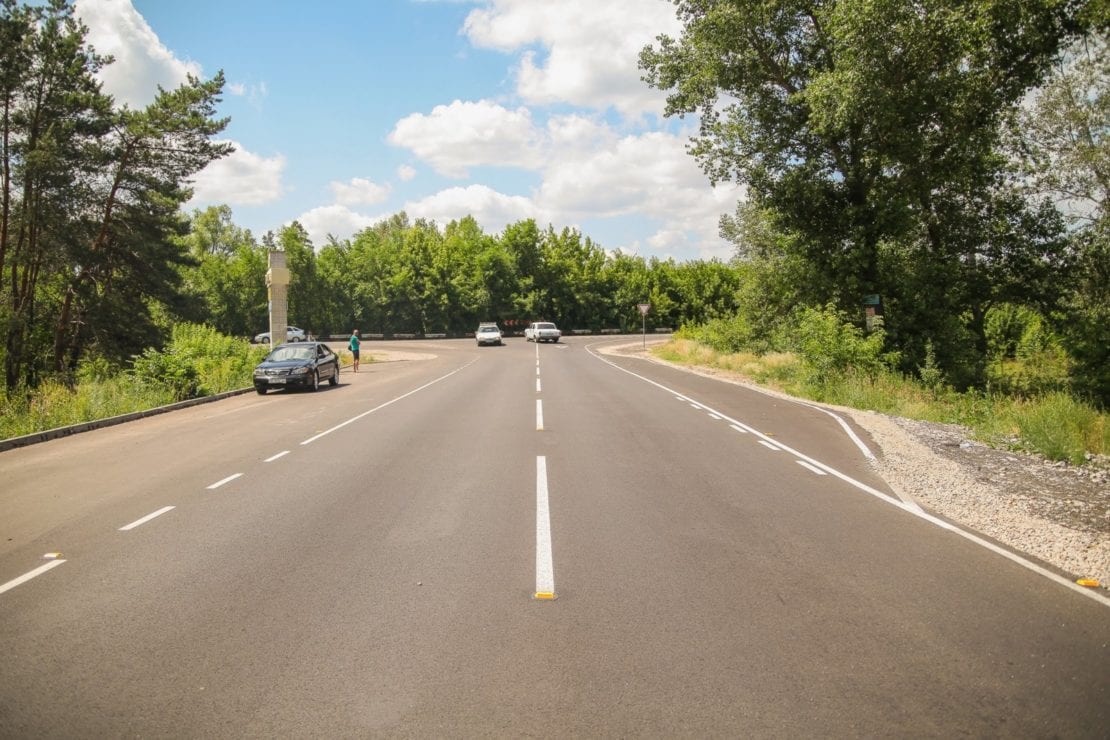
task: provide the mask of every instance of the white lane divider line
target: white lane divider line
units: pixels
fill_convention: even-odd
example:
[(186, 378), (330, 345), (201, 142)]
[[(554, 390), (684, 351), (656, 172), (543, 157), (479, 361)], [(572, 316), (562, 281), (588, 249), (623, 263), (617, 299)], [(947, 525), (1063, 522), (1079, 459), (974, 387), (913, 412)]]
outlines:
[(536, 391), (537, 393), (541, 392), (541, 381), (538, 377), (536, 380)]
[(780, 448), (774, 444), (765, 440), (759, 440), (759, 444), (764, 446), (773, 451), (780, 451)]
[(128, 531), (138, 527), (174, 509), (175, 506), (170, 505), (162, 508), (125, 526), (119, 528), (119, 531)]
[(796, 460), (796, 463), (809, 470), (816, 475), (823, 476), (827, 475), (826, 472), (807, 462), (802, 460)]
[(214, 490), (242, 476), (242, 473), (236, 473), (206, 487), (209, 490)]
[(542, 406), (542, 400), (538, 399), (536, 401), (536, 431), (544, 431), (543, 413)]
[(735, 424), (730, 424), (730, 428), (742, 434), (747, 434), (748, 432), (747, 430)]
[(534, 597), (538, 599), (552, 600), (556, 598), (554, 580), (549, 501), (546, 461), (546, 456), (537, 456), (536, 477), (536, 585)]
[(709, 413), (708, 415), (710, 419), (717, 420), (721, 420), (722, 417), (713, 413)]
[(56, 558), (41, 566), (0, 586), (0, 594), (12, 589), (66, 562), (64, 559)]
[(536, 375), (537, 377), (540, 376), (540, 369), (537, 363), (536, 371)]
[(474, 360), (448, 373), (402, 395), (392, 399), (341, 423), (301, 442), (302, 446), (307, 445), (362, 418), (442, 381), (467, 368), (478, 359)]
[(289, 450), (285, 450), (270, 457), (264, 460), (265, 463), (273, 462), (274, 461), (289, 454)]

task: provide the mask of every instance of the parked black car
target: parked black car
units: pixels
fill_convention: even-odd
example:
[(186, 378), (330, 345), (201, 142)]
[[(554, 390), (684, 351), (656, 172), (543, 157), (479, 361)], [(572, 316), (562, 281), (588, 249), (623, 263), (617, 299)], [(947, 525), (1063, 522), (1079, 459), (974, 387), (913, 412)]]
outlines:
[(297, 342), (282, 344), (275, 349), (254, 369), (253, 380), (256, 391), (261, 395), (271, 388), (294, 387), (304, 387), (317, 390), (322, 380), (326, 380), (333, 386), (338, 384), (340, 363), (337, 355), (322, 342)]

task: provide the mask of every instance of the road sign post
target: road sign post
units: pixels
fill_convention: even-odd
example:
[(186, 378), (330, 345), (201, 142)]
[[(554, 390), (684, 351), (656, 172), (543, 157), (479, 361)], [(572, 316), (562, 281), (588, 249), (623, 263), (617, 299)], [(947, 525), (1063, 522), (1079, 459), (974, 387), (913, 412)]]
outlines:
[(638, 308), (641, 314), (642, 320), (642, 345), (645, 350), (646, 348), (646, 316), (650, 308), (650, 304), (645, 303), (643, 304), (638, 304)]

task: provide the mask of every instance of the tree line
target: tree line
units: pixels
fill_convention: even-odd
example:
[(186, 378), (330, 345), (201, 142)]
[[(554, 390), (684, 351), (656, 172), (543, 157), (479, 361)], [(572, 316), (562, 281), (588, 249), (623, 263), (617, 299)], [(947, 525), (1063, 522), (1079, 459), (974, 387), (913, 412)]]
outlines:
[(461, 335), (474, 330), (480, 321), (496, 321), (504, 326), (542, 319), (557, 321), (565, 330), (641, 330), (639, 303), (651, 303), (647, 326), (676, 327), (732, 314), (741, 277), (732, 266), (716, 260), (683, 262), (608, 252), (575, 229), (542, 228), (532, 219), (510, 224), (500, 234), (487, 234), (470, 215), (441, 227), (433, 222), (395, 214), (345, 240), (332, 239), (317, 248), (301, 225), (295, 222), (256, 240), (250, 232), (234, 225), (231, 209), (222, 205), (194, 213), (182, 245), (195, 265), (183, 271), (186, 319), (203, 320), (228, 334), (249, 337), (268, 325), (268, 300), (264, 279), (269, 249), (282, 249), (292, 276), (288, 291), (290, 322), (319, 335), (347, 333), (355, 327), (366, 333), (390, 335), (402, 333)]

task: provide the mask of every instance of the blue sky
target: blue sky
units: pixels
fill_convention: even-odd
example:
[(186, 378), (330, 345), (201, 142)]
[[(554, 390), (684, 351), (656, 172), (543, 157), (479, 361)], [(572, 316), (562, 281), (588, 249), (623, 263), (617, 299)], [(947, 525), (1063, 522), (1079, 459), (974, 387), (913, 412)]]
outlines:
[(157, 86), (174, 87), (190, 73), (207, 78), (222, 69), (228, 82), (219, 113), (232, 119), (222, 137), (235, 143), (237, 152), (197, 175), (193, 207), (224, 203), (232, 208), (235, 222), (259, 235), (298, 219), (319, 247), (330, 233), (341, 239), (399, 210), (443, 224), (470, 214), (491, 234), (525, 217), (546, 225), (576, 227), (607, 249), (680, 260), (730, 256), (731, 248), (716, 234), (719, 215), (733, 210), (743, 191), (729, 183), (713, 188), (684, 148), (697, 122), (662, 118), (664, 96), (641, 81), (635, 55), (659, 33), (679, 33), (673, 5), (666, 0), (347, 0), (313, 4), (280, 0), (77, 0), (77, 12), (90, 28), (89, 43), (117, 60), (101, 73), (106, 90), (134, 108), (150, 102)]

